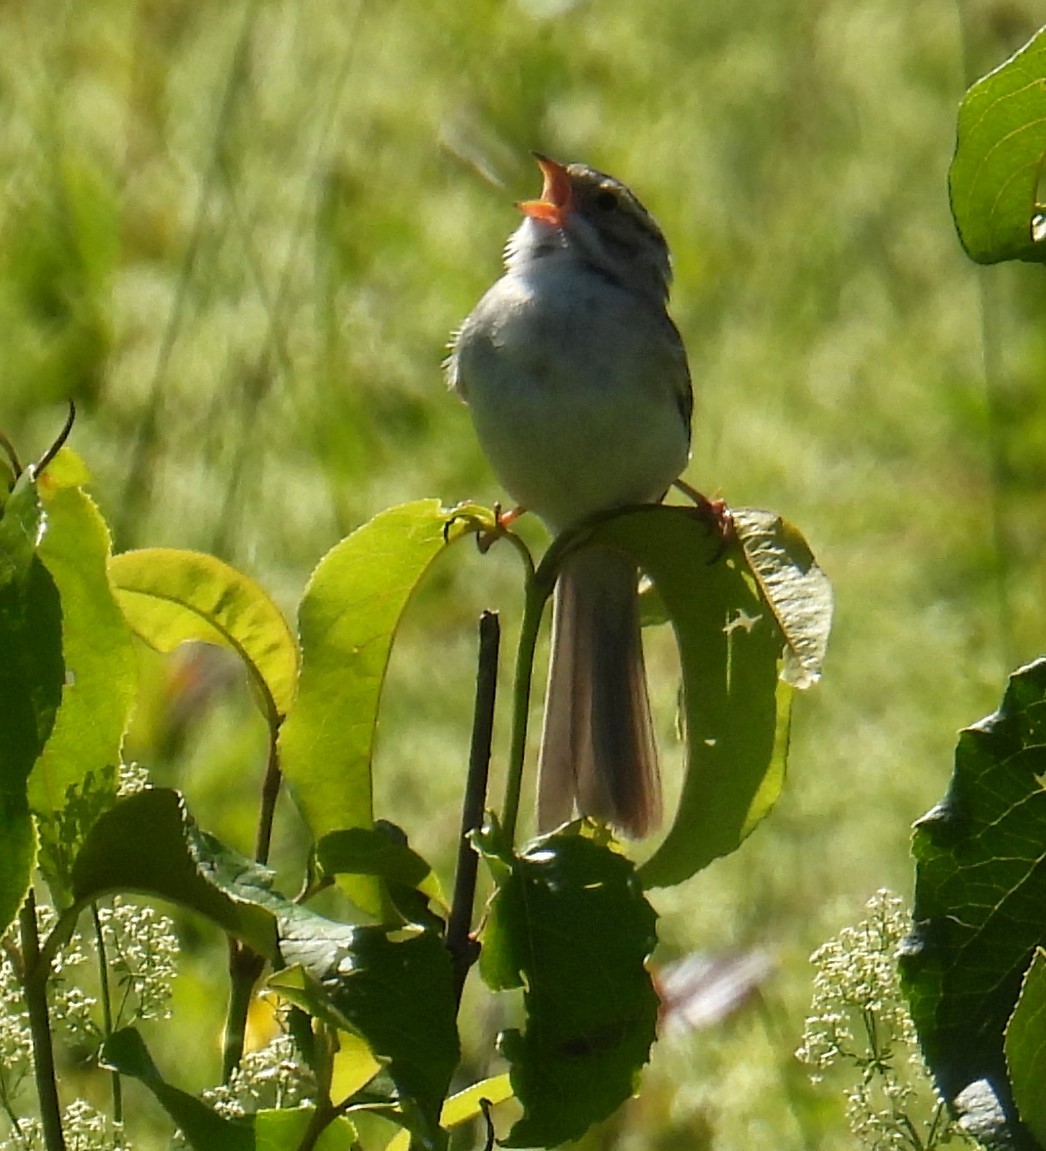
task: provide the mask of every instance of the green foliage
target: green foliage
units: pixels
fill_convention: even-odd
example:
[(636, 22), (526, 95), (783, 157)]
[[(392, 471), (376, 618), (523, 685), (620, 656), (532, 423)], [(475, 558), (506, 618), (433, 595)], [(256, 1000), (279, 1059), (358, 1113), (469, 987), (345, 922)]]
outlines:
[[(439, 934), (415, 927), (389, 929), (375, 926), (347, 927), (304, 914), (288, 916), (281, 931), (280, 953), (291, 972), (278, 975), (273, 985), (319, 1018), (363, 1037), (376, 1058), (383, 1063), (399, 1095), (402, 1123), (413, 1131), (424, 1148), (445, 1146), (439, 1127), (440, 1111), (460, 1056), (450, 957)], [(299, 990), (293, 986), (295, 968), (306, 978)]]
[(62, 643), (62, 610), (58, 588), (38, 552), (46, 523), (34, 483), (25, 475), (5, 504), (0, 524), (0, 651), (0, 732), (0, 838), (5, 846), (0, 856), (0, 923), (5, 931), (25, 899), (35, 855), (36, 839), (30, 815), (27, 784), (32, 770), (53, 729), (65, 678)]
[(140, 1080), (152, 1093), (177, 1125), (195, 1151), (253, 1151), (256, 1145), (253, 1135), (254, 1120), (225, 1120), (197, 1098), (169, 1084), (163, 1077), (149, 1053), (138, 1031), (129, 1028), (115, 1033), (107, 1039), (100, 1052), (102, 1064), (121, 1074)]
[(280, 901), (270, 890), (271, 876), (262, 868), (227, 848), (197, 828), (185, 808), (183, 797), (169, 789), (149, 788), (120, 801), (96, 821), (77, 856), (72, 873), (72, 894), (80, 906), (116, 890), (146, 893), (192, 909), (268, 958), (275, 958), (277, 934), (271, 905)]
[(957, 150), (949, 173), (952, 209), (963, 245), (971, 258), (985, 264), (1014, 259), (1036, 262), (1046, 262), (1046, 206), (1041, 199), (1040, 186), (1046, 154), (1046, 29), (1042, 30), (1010, 59), (972, 86), (964, 97), (959, 113)]
[(501, 1143), (513, 1147), (552, 1147), (580, 1137), (595, 1122), (609, 1115), (634, 1092), (638, 1074), (648, 1060), (655, 1033), (659, 1001), (645, 964), (656, 942), (654, 909), (645, 901), (633, 864), (575, 826), (535, 840), (520, 854), (514, 854), (495, 825), (476, 837), (496, 884), (482, 936), (481, 971), (487, 984), (497, 992), (524, 987), (525, 1030), (505, 1030), (499, 1041), (500, 1052), (510, 1063), (512, 1087), (525, 1112)]
[(119, 607), (137, 635), (157, 651), (168, 653), (189, 640), (218, 645), (233, 651), (241, 658), (254, 683), (265, 715), (275, 727), (287, 712), (295, 694), (298, 661), (297, 648), (283, 615), (262, 589), (244, 575), (211, 555), (170, 549), (142, 549), (113, 556), (108, 571)]
[(54, 730), (31, 775), (29, 792), (32, 807), (39, 815), (61, 812), (71, 788), (78, 791), (85, 785), (85, 768), (100, 771), (107, 767), (114, 773), (121, 758), (122, 742), (137, 689), (137, 669), (129, 628), (110, 591), (107, 573), (111, 542), (107, 525), (84, 487), (91, 479), (82, 462), (66, 448), (49, 464), (38, 485), (48, 528), (41, 541), (40, 556), (54, 580), (61, 599), (63, 619), (63, 656), (66, 668), (66, 680)]
[[(783, 659), (798, 644), (807, 650), (807, 677), (817, 677), (831, 616), (831, 600), (819, 570), (807, 551), (802, 565), (781, 551), (774, 555), (765, 538), (744, 530), (745, 517), (756, 523), (761, 513), (743, 511), (736, 514), (739, 542), (725, 542), (708, 520), (686, 508), (639, 511), (604, 521), (593, 530), (592, 539), (630, 552), (653, 581), (679, 642), (683, 682), (682, 711), (688, 737), (686, 774), (679, 806), (664, 841), (639, 872), (647, 887), (666, 886), (681, 882), (717, 858), (734, 851), (772, 807), (783, 785), (792, 690), (779, 678)], [(787, 641), (777, 621), (789, 613), (789, 601), (807, 603), (808, 617), (790, 619)], [(749, 561), (746, 539), (766, 572), (761, 586)]]
[(912, 933), (902, 957), (902, 972), (923, 1051), (944, 1097), (961, 1112), (965, 1111), (967, 1093), (974, 1095), (983, 1114), (985, 1094), (996, 1100), (989, 1121), (981, 1115), (981, 1127), (994, 1129), (998, 1146), (1031, 1147), (1016, 1121), (1005, 1059), (1006, 1030), (1037, 948), (1046, 944), (1046, 854), (1046, 796), (1041, 782), (1046, 774), (1046, 659), (1014, 672), (998, 711), (962, 733), (956, 751), (955, 768), (947, 796), (917, 823), (913, 851), (918, 864)]
[(1031, 964), (1025, 973), (1016, 1006), (1006, 1028), (1005, 1054), (1014, 1100), (1022, 1120), (1041, 1147), (1046, 1145), (1046, 1102), (1041, 1087), (1046, 1078), (1046, 952), (1038, 947)]
[[(709, 509), (647, 508), (602, 518), (556, 541), (536, 569), (527, 547), (487, 509), (468, 504), (449, 512), (431, 499), (389, 509), (352, 534), (320, 563), (299, 608), (303, 659), (281, 613), (261, 588), (230, 566), (202, 553), (150, 548), (110, 557), (107, 526), (82, 489), (87, 472), (66, 452), (35, 482), (20, 479), (0, 518), (2, 638), (19, 676), (5, 686), (10, 723), (8, 839), (27, 846), (8, 855), (7, 902), (16, 911), (29, 878), (34, 815), (43, 833), (45, 872), (55, 907), (40, 927), (28, 904), (20, 919), (19, 943), (36, 1060), (48, 1063), (47, 989), (72, 955), (80, 918), (91, 909), (100, 964), (100, 1024), (73, 1004), (60, 1009), (114, 1075), (139, 1079), (196, 1149), (331, 1145), (356, 1135), (346, 1115), (378, 1115), (407, 1131), (412, 1146), (437, 1151), (447, 1146), (446, 1124), (467, 1122), (510, 1094), (521, 1109), (506, 1145), (550, 1146), (581, 1136), (631, 1096), (654, 1041), (659, 1002), (647, 964), (656, 942), (655, 913), (641, 891), (641, 875), (605, 830), (578, 824), (518, 847), (514, 827), (476, 833), (496, 884), (479, 943), (484, 977), (495, 991), (524, 987), (523, 1027), (505, 1027), (497, 1044), (511, 1075), (454, 1102), (447, 1099), (461, 1052), (457, 1021), (461, 983), (476, 954), (449, 937), (443, 917), (473, 919), (474, 887), (458, 882), (448, 910), (437, 876), (399, 828), (372, 815), (374, 733), (391, 649), (407, 606), (438, 556), (459, 539), (508, 540), (521, 558), (531, 630), (536, 627), (563, 554), (594, 541), (629, 550), (654, 580), (681, 649), (687, 725), (698, 743), (677, 821), (690, 823), (692, 844), (674, 830), (648, 867), (658, 884), (675, 883), (737, 846), (780, 788), (785, 744), (776, 683), (789, 650), (811, 680), (819, 669), (831, 605), (801, 536), (754, 512), (738, 533)], [(167, 1081), (111, 996), (110, 979), (138, 987), (125, 954), (101, 901), (125, 891), (182, 908), (229, 936), (232, 992), (225, 1046), (228, 1072), (241, 1061), (250, 999), (266, 962), (274, 968), (267, 988), (291, 1007), (287, 1022), (315, 1104), (292, 1121), (264, 1108), (239, 1118)], [(269, 762), (262, 790), (256, 858), (247, 858), (199, 827), (178, 790), (129, 782), (133, 773), (115, 770), (135, 688), (128, 627), (161, 653), (188, 641), (222, 646), (239, 656), (269, 729)], [(283, 896), (265, 861), (284, 767), (316, 842), (299, 899)], [(336, 881), (377, 922), (341, 923), (306, 906)], [(344, 1099), (331, 1098), (340, 1037), (354, 1036), (361, 1056)], [(45, 1071), (39, 1106), (50, 1146), (61, 1123), (51, 1074)], [(517, 679), (512, 748), (524, 749), (530, 668)], [(521, 755), (508, 763), (507, 792), (518, 797), (525, 763)], [(31, 771), (39, 781), (39, 810), (30, 812), (25, 789)], [(700, 812), (691, 794), (698, 775), (704, 778)], [(520, 640), (520, 661), (533, 659), (533, 643)], [(803, 611), (803, 587), (816, 602)]]

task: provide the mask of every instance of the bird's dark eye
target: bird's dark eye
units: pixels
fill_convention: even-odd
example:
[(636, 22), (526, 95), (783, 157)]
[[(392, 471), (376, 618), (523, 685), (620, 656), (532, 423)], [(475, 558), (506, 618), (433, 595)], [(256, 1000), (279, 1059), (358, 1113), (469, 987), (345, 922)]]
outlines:
[(594, 203), (597, 208), (602, 211), (610, 211), (618, 208), (618, 199), (615, 193), (608, 189), (602, 189), (596, 195), (594, 199)]

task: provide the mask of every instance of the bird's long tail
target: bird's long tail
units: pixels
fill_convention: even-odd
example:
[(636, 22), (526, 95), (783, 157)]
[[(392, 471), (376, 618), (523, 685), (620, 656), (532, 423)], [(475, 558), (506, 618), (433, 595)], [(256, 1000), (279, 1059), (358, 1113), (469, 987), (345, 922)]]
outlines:
[(636, 567), (628, 555), (605, 547), (580, 549), (565, 560), (554, 595), (552, 648), (541, 749), (537, 820), (542, 831), (571, 819), (574, 810), (607, 821), (634, 838), (648, 834), (660, 821), (661, 795), (656, 747), (653, 736), (642, 649)]

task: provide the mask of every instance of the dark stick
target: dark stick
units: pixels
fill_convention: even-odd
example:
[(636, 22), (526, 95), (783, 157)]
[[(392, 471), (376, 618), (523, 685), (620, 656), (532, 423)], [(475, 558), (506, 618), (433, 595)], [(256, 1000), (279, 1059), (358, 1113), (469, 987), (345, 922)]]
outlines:
[(66, 1151), (61, 1118), (46, 990), (50, 967), (41, 957), (36, 917), (35, 895), (31, 887), (20, 913), (20, 930), (24, 968), (24, 989), (32, 1039), (34, 1070), (46, 1151)]
[(478, 857), (470, 841), (470, 833), (481, 826), (485, 809), (494, 717), (500, 632), (499, 618), (495, 612), (483, 611), (479, 623), (479, 649), (473, 727), (468, 772), (462, 810), (462, 817), (453, 898), (447, 932), (447, 947), (450, 953), (454, 971), (456, 1000), (459, 1004), (468, 971), (478, 956), (478, 947), (469, 936), (473, 911), (478, 865)]

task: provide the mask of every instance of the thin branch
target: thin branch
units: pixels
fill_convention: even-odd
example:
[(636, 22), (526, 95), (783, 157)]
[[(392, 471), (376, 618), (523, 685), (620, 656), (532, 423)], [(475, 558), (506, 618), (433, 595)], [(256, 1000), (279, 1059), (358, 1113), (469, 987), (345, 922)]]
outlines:
[(39, 476), (53, 460), (68, 439), (75, 421), (76, 410), (74, 401), (70, 398), (68, 402), (69, 408), (65, 423), (55, 440), (36, 464), (32, 466), (31, 475), (35, 477)]
[(496, 696), (498, 659), (500, 640), (500, 624), (496, 613), (484, 611), (479, 620), (479, 647), (475, 701), (469, 763), (463, 805), (454, 890), (446, 940), (454, 970), (456, 1003), (460, 1003), (467, 973), (478, 955), (478, 947), (469, 935), (473, 912), (477, 876), (478, 858), (470, 839), (471, 833), (481, 826), (485, 810)]
[(19, 916), (22, 951), (25, 973), (24, 987), (33, 1049), (34, 1072), (46, 1151), (66, 1151), (58, 1093), (46, 990), (51, 965), (41, 956), (36, 914), (35, 896), (31, 887)]
[(282, 775), (279, 764), (278, 743), (279, 727), (271, 727), (268, 759), (262, 789), (255, 849), (255, 860), (262, 864), (268, 864), (276, 805), (282, 784)]
[[(99, 982), (104, 1034), (107, 1040), (113, 1034), (114, 1024), (110, 986), (107, 952), (105, 945), (103, 929), (97, 904), (93, 902), (91, 906), (99, 968)], [(123, 1123), (122, 1084), (120, 1073), (114, 1069), (111, 1073), (111, 1087), (114, 1123)]]

